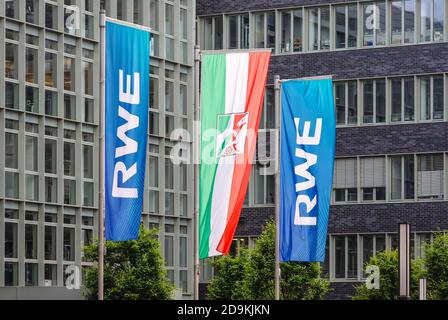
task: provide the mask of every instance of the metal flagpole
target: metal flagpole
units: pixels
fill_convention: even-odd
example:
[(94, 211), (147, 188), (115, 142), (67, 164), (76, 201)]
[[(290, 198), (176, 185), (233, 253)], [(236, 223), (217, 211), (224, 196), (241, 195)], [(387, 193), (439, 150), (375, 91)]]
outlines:
[(99, 198), (98, 221), (98, 300), (104, 300), (104, 170), (104, 126), (105, 104), (105, 41), (106, 13), (103, 8), (100, 12), (100, 57), (101, 61), (100, 66), (100, 104), (99, 127)]
[(277, 132), (277, 145), (276, 154), (277, 163), (275, 177), (275, 196), (276, 200), (275, 215), (276, 235), (275, 244), (275, 300), (280, 300), (280, 280), (281, 276), (280, 263), (280, 225), (279, 227), (280, 208), (279, 203), (280, 205), (280, 141), (281, 111), (280, 113), (281, 103), (280, 88), (281, 84), (280, 77), (281, 76), (277, 75), (274, 78), (275, 102), (275, 112), (276, 118), (275, 120)]
[(200, 72), (201, 52), (199, 46), (196, 45), (194, 51), (195, 73), (194, 115), (194, 136), (193, 141), (194, 163), (194, 259), (195, 263), (194, 268), (194, 296), (195, 300), (199, 300), (200, 265), (199, 258), (199, 174), (200, 152), (200, 128), (199, 124), (200, 118)]

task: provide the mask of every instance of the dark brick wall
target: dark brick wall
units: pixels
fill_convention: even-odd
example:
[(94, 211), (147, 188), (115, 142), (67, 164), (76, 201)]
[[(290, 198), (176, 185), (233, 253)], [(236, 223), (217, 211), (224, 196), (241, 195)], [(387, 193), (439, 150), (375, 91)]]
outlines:
[(358, 49), (352, 50), (335, 51), (272, 56), (268, 83), (272, 84), (274, 75), (280, 75), (282, 79), (288, 79), (326, 75), (333, 75), (335, 79), (352, 79), (368, 77), (376, 77), (430, 73), (448, 72), (448, 59), (445, 58), (448, 54), (448, 43), (433, 43), (391, 47)]
[[(360, 204), (331, 206), (328, 233), (355, 233), (386, 232), (397, 232), (398, 223), (403, 222), (409, 222), (413, 231), (427, 231), (448, 230), (448, 202), (412, 202), (414, 203)], [(264, 208), (247, 208), (243, 210), (238, 228), (237, 227), (236, 236), (254, 236), (259, 234), (265, 224), (269, 219), (274, 217), (275, 211), (275, 207), (266, 207)]]
[(367, 155), (411, 153), (438, 152), (443, 152), (448, 150), (448, 122), (441, 122), (439, 123), (411, 124), (401, 125), (365, 126), (346, 128), (338, 128), (337, 133), (336, 156), (340, 157), (345, 156)]
[(353, 0), (250, 0), (246, 1), (230, 0), (223, 0), (219, 1), (215, 0), (197, 0), (197, 14), (200, 15), (235, 12), (254, 10), (263, 10), (275, 8), (291, 7), (295, 6), (312, 5), (327, 4), (334, 3), (353, 2)]

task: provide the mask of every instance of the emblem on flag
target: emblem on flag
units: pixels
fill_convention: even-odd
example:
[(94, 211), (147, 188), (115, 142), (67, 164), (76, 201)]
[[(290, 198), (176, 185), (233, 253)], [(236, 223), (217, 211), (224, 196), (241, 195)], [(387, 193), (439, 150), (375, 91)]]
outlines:
[(216, 152), (215, 154), (217, 158), (244, 154), (244, 152), (248, 128), (249, 113), (237, 113), (235, 114), (226, 114), (217, 116), (217, 125), (218, 135), (216, 141)]

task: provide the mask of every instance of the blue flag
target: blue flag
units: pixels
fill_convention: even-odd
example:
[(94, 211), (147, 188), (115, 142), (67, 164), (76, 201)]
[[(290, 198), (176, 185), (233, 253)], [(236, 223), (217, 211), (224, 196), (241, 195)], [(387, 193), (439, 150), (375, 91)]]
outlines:
[(106, 25), (106, 90), (105, 131), (105, 227), (107, 240), (117, 241), (136, 240), (138, 236), (143, 205), (146, 159), (149, 98), (149, 72), (150, 32), (113, 22), (107, 20)]
[(325, 256), (325, 250), (332, 186), (336, 132), (332, 80), (301, 80), (287, 81), (282, 84), (282, 109), (280, 187), (280, 261), (324, 262)]

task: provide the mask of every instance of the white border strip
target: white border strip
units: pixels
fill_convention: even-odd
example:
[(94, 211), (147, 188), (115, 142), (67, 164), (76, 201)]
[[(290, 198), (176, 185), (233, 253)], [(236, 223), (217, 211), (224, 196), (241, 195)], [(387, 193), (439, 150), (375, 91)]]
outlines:
[(108, 17), (106, 17), (106, 21), (111, 22), (122, 25), (145, 31), (152, 33), (152, 29), (150, 27), (144, 26), (137, 24), (132, 23), (125, 21), (120, 20)]

